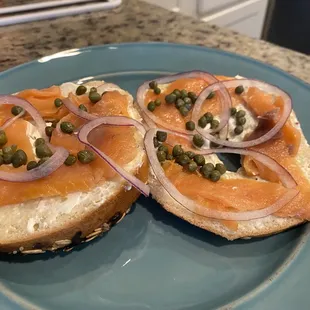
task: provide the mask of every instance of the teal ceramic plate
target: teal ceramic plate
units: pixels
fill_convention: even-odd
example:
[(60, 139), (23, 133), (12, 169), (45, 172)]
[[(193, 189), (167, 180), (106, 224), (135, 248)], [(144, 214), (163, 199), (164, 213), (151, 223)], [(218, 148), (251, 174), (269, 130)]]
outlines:
[[(0, 255), (1, 309), (67, 309), (144, 310), (148, 309), (199, 310), (223, 308), (250, 309), (308, 309), (310, 302), (309, 286), (310, 272), (309, 264), (310, 250), (307, 226), (302, 226), (269, 238), (231, 242), (194, 227), (166, 212), (153, 199), (139, 198), (133, 211), (118, 225), (100, 239), (79, 247), (69, 254), (65, 253), (55, 255), (47, 254), (28, 257)], [(20, 89), (34, 87), (39, 88), (67, 81), (101, 79), (116, 83), (133, 94), (141, 82), (169, 73), (197, 69), (232, 76), (238, 74), (267, 81), (281, 87), (293, 97), (296, 112), (306, 135), (310, 139), (310, 111), (309, 106), (310, 86), (282, 71), (250, 59), (216, 50), (192, 46), (157, 44), (132, 44), (110, 45), (67, 51), (26, 64), (0, 74), (0, 93), (12, 93)]]

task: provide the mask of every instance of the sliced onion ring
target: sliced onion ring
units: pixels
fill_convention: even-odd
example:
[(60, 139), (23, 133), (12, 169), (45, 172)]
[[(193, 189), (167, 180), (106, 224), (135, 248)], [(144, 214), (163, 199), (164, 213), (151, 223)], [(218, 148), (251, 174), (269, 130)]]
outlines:
[(12, 124), (18, 119), (24, 115), (25, 114), (25, 110), (22, 111), (22, 112), (15, 116), (5, 121), (5, 122), (0, 128), (0, 130), (4, 130), (10, 126)]
[(75, 115), (86, 120), (93, 120), (97, 118), (96, 116), (82, 110), (73, 103), (69, 98), (66, 98), (62, 100), (64, 105), (65, 105), (68, 110)]
[[(149, 88), (149, 80), (141, 85), (138, 89), (136, 97), (137, 99), (137, 103), (142, 111), (143, 115), (147, 115), (148, 119), (146, 121), (150, 127), (154, 127), (150, 121), (164, 128), (170, 129), (176, 132), (190, 134), (194, 133), (185, 129), (176, 129), (171, 127), (172, 125), (163, 121), (154, 115), (154, 113), (150, 112), (145, 105), (144, 98), (146, 92)], [(202, 78), (210, 84), (216, 83), (219, 81), (211, 74), (206, 72), (198, 71), (192, 71), (190, 72), (186, 72), (163, 77), (152, 80), (155, 81), (159, 84), (166, 84), (182, 78)], [(217, 131), (226, 126), (229, 118), (230, 109), (230, 97), (228, 92), (226, 88), (221, 84), (217, 84), (217, 90), (219, 90), (219, 97), (221, 101), (223, 113), (222, 112), (220, 125), (216, 131)]]
[[(261, 81), (248, 79), (237, 79), (233, 80), (228, 80), (219, 82), (218, 84), (224, 84), (226, 88), (234, 88), (240, 85), (247, 87), (256, 87), (266, 92), (274, 94), (283, 98), (284, 104), (282, 114), (280, 118), (271, 130), (266, 133), (260, 137), (256, 139), (248, 141), (238, 142), (228, 141), (223, 139), (219, 139), (215, 137), (209, 133), (208, 129), (204, 129), (197, 126), (196, 130), (205, 138), (219, 145), (236, 148), (247, 148), (255, 146), (263, 143), (269, 140), (277, 134), (282, 128), (285, 124), (289, 117), (292, 110), (292, 101), (289, 95), (282, 90), (275, 86), (266, 83)], [(196, 119), (201, 109), (202, 102), (196, 102), (193, 113), (193, 119)], [(214, 83), (213, 85), (206, 87), (211, 89), (211, 88), (216, 86)]]
[(89, 147), (95, 152), (114, 170), (119, 174), (127, 181), (131, 184), (145, 196), (149, 196), (150, 191), (148, 186), (140, 180), (128, 172), (120, 166), (108, 156), (89, 142), (87, 137), (92, 130), (101, 125), (131, 126), (135, 127), (144, 135), (146, 131), (143, 125), (137, 121), (133, 119), (127, 117), (119, 116), (107, 116), (98, 118), (89, 122), (82, 127), (78, 134), (79, 141), (83, 143)]
[[(296, 197), (299, 192), (296, 188), (296, 183), (292, 176), (280, 165), (275, 161), (269, 157), (260, 153), (246, 150), (222, 149), (211, 150), (200, 152), (202, 154), (209, 154), (222, 152), (229, 153), (235, 153), (245, 155), (249, 155), (261, 162), (273, 171), (276, 172), (280, 180), (285, 187), (288, 188), (287, 192), (282, 196), (272, 205), (260, 210), (241, 212), (227, 212), (215, 210), (199, 204), (187, 197), (181, 194), (166, 176), (157, 158), (156, 151), (153, 144), (153, 137), (155, 136), (158, 129), (150, 129), (146, 134), (144, 141), (147, 154), (152, 168), (157, 179), (172, 198), (182, 205), (185, 208), (189, 211), (201, 216), (214, 219), (230, 220), (245, 221), (264, 217), (272, 214), (280, 209), (295, 197)], [(165, 132), (175, 134), (169, 130)]]
[(0, 171), (0, 180), (12, 182), (27, 182), (36, 180), (45, 177), (49, 175), (62, 166), (69, 154), (67, 150), (61, 147), (53, 147), (54, 153), (49, 159), (39, 166), (29, 171), (19, 172), (10, 172)]
[(44, 137), (47, 141), (47, 138), (45, 132), (46, 123), (43, 119), (40, 114), (34, 106), (26, 100), (12, 95), (0, 95), (0, 104), (14, 105), (22, 107), (24, 110), (28, 112), (35, 122), (42, 137)]

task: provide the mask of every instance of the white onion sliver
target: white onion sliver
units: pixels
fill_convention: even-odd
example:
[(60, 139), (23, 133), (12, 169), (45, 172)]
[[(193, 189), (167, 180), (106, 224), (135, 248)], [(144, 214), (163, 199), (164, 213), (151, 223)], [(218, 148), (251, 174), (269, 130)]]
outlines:
[(89, 142), (87, 138), (90, 132), (97, 127), (101, 125), (131, 126), (135, 126), (141, 133), (143, 135), (146, 133), (145, 129), (143, 125), (137, 121), (133, 119), (125, 117), (119, 116), (112, 116), (108, 117), (101, 117), (89, 122), (82, 127), (78, 134), (79, 141), (83, 143), (89, 147), (101, 157), (105, 161), (110, 165), (110, 167), (123, 177), (127, 181), (143, 194), (146, 196), (149, 196), (149, 187), (144, 183), (133, 175), (129, 173), (108, 156)]
[[(208, 208), (205, 206), (200, 205), (191, 199), (181, 194), (166, 176), (164, 171), (159, 163), (153, 143), (153, 137), (155, 136), (158, 129), (150, 129), (146, 134), (144, 142), (145, 142), (145, 147), (151, 166), (157, 179), (173, 199), (180, 203), (186, 209), (198, 215), (203, 216), (208, 218), (230, 220), (237, 220), (242, 221), (260, 218), (270, 215), (277, 211), (294, 198), (300, 192), (295, 189), (296, 183), (292, 177), (285, 169), (272, 159), (265, 155), (253, 151), (241, 150), (232, 150), (231, 153), (237, 153), (241, 151), (243, 155), (247, 154), (257, 159), (277, 173), (284, 186), (288, 188), (287, 192), (272, 205), (263, 209), (253, 211), (239, 212), (228, 212), (220, 211)], [(229, 149), (210, 150), (203, 153), (207, 154), (224, 151), (228, 153)]]
[[(235, 148), (247, 148), (255, 146), (263, 143), (269, 140), (277, 134), (282, 128), (285, 124), (289, 117), (292, 110), (292, 102), (290, 96), (282, 90), (277, 87), (258, 80), (242, 79), (238, 79), (234, 80), (228, 80), (219, 82), (219, 84), (224, 84), (226, 88), (234, 88), (240, 85), (247, 87), (256, 87), (261, 89), (266, 92), (274, 94), (283, 97), (284, 105), (281, 117), (277, 122), (272, 129), (260, 137), (256, 139), (252, 140), (239, 142), (229, 141), (217, 138), (208, 132), (208, 130), (201, 128), (197, 125), (196, 129), (203, 137), (219, 145)], [(195, 116), (199, 114), (198, 106), (195, 112)]]

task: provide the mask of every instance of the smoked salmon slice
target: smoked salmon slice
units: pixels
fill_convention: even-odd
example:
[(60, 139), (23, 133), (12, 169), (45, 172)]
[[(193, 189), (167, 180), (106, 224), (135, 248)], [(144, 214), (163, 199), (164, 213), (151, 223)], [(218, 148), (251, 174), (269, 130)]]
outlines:
[[(0, 181), (2, 197), (0, 204), (1, 206), (18, 203), (42, 197), (63, 196), (73, 192), (86, 192), (98, 185), (117, 176), (115, 173), (102, 159), (96, 158), (91, 164), (83, 164), (78, 161), (72, 166), (63, 165), (49, 176), (35, 181), (27, 182), (22, 184), (4, 181)], [(55, 146), (61, 146), (66, 148), (71, 154), (76, 155), (78, 151), (85, 149), (85, 145), (79, 142), (76, 135), (68, 134), (63, 133), (59, 128), (59, 124), (64, 121), (68, 121), (74, 124), (77, 129), (86, 122), (82, 119), (72, 114), (63, 106), (56, 108), (54, 102), (55, 98), (62, 98), (59, 86), (53, 86), (47, 89), (39, 90), (31, 89), (20, 92), (18, 96), (27, 100), (38, 109), (41, 115), (47, 120), (54, 120), (58, 121), (58, 125), (53, 132), (50, 143)], [(125, 165), (134, 159), (137, 153), (137, 143), (135, 138), (136, 130), (132, 128), (112, 126), (104, 126), (90, 133), (90, 138), (94, 144), (119, 164)], [(127, 96), (116, 91), (112, 91), (104, 94), (101, 100), (95, 104), (91, 103), (87, 95), (77, 96), (70, 92), (69, 97), (73, 103), (77, 105), (84, 104), (87, 108), (89, 113), (99, 116), (114, 115), (129, 116), (128, 110), (130, 109), (129, 102)], [(27, 132), (28, 121), (24, 119), (19, 119), (5, 130), (8, 140), (7, 145), (15, 144), (26, 152), (28, 157), (28, 161), (36, 159), (33, 146), (30, 141)], [(10, 111), (11, 107), (4, 105), (0, 109), (0, 120), (3, 124), (4, 119), (12, 117)], [(18, 168), (14, 168), (10, 165), (1, 165), (0, 170), (13, 172), (26, 171), (26, 166), (22, 166)]]

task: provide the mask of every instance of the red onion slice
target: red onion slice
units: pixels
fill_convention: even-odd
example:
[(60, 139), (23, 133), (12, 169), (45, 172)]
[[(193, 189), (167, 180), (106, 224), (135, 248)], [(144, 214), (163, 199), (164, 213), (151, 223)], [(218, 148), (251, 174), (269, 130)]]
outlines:
[(0, 104), (14, 105), (22, 107), (24, 110), (28, 112), (35, 122), (42, 137), (43, 137), (47, 139), (45, 132), (46, 123), (43, 119), (40, 114), (34, 106), (26, 100), (12, 95), (0, 95)]
[[(292, 101), (289, 95), (282, 90), (275, 86), (266, 83), (261, 81), (248, 79), (238, 79), (234, 80), (228, 80), (219, 82), (218, 84), (224, 84), (226, 88), (234, 88), (240, 85), (247, 87), (255, 87), (260, 89), (268, 93), (274, 94), (283, 98), (284, 104), (282, 114), (280, 118), (272, 129), (260, 137), (256, 139), (248, 141), (238, 142), (229, 141), (221, 139), (215, 137), (209, 133), (208, 129), (204, 129), (197, 126), (196, 129), (202, 136), (211, 141), (219, 145), (236, 148), (247, 148), (255, 146), (263, 143), (269, 140), (277, 134), (282, 128), (285, 124), (289, 117), (292, 110)], [(198, 102), (199, 103), (195, 105), (193, 113), (193, 119), (197, 118), (197, 115), (199, 115), (202, 103)], [(209, 88), (215, 87), (217, 85), (215, 84), (208, 87)]]
[(18, 119), (24, 115), (25, 113), (24, 109), (22, 112), (12, 118), (9, 119), (5, 121), (5, 122), (0, 128), (0, 130), (5, 130), (7, 128), (12, 124)]
[(12, 182), (27, 182), (36, 180), (45, 177), (49, 175), (62, 166), (69, 154), (67, 150), (61, 147), (54, 147), (53, 149), (55, 152), (49, 159), (39, 166), (29, 171), (21, 172), (10, 172), (0, 171), (0, 180)]
[[(179, 129), (171, 128), (171, 124), (163, 121), (158, 118), (153, 113), (149, 111), (145, 105), (144, 99), (146, 92), (149, 88), (149, 80), (141, 85), (138, 89), (136, 97), (139, 107), (143, 114), (143, 115), (147, 115), (148, 119), (145, 121), (151, 124), (150, 121), (164, 128), (170, 129), (176, 132), (190, 134), (194, 133), (185, 129)], [(182, 78), (202, 78), (210, 84), (216, 83), (219, 81), (211, 74), (206, 72), (198, 71), (192, 71), (190, 72), (186, 72), (163, 77), (152, 80), (155, 81), (159, 84), (166, 84)], [(229, 94), (227, 90), (224, 86), (220, 84), (216, 84), (217, 90), (219, 90), (219, 99), (220, 97), (223, 112), (221, 116), (221, 120), (219, 128), (215, 131), (217, 131), (226, 126), (229, 118), (230, 108), (231, 103)]]
[(137, 121), (133, 119), (127, 117), (117, 116), (104, 117), (98, 118), (89, 122), (82, 127), (78, 134), (79, 141), (83, 143), (89, 147), (100, 156), (103, 160), (107, 162), (109, 166), (119, 174), (127, 181), (131, 184), (145, 196), (149, 196), (150, 191), (148, 186), (140, 180), (128, 172), (120, 166), (108, 156), (89, 142), (87, 138), (90, 132), (97, 127), (101, 125), (131, 126), (135, 127), (140, 131), (142, 135), (145, 135), (145, 129), (143, 125)]
[(287, 192), (272, 205), (260, 210), (241, 212), (227, 212), (215, 210), (198, 204), (193, 200), (181, 194), (166, 176), (164, 171), (159, 163), (153, 143), (153, 137), (155, 136), (158, 129), (150, 129), (146, 134), (144, 142), (146, 151), (153, 171), (157, 179), (172, 198), (182, 205), (185, 208), (189, 211), (204, 217), (216, 219), (230, 220), (245, 221), (264, 217), (272, 214), (280, 209), (294, 198), (299, 192), (296, 188), (296, 183), (292, 176), (280, 165), (275, 161), (269, 157), (260, 153), (246, 150), (222, 149), (203, 151), (199, 153), (208, 155), (207, 154), (223, 152), (230, 153), (235, 153), (245, 155), (249, 155), (261, 162), (269, 168), (276, 172), (280, 180), (285, 187), (288, 188)]
[[(230, 109), (232, 104), (230, 95), (226, 87), (224, 86), (222, 80), (208, 86), (202, 91), (197, 99), (193, 109), (192, 116), (192, 120), (197, 124), (200, 117), (201, 117), (200, 113), (202, 106), (205, 102), (209, 94), (214, 91), (219, 91), (220, 97), (220, 101), (222, 112), (220, 116), (220, 123), (218, 127), (214, 130), (210, 129), (205, 129), (206, 132), (218, 132), (225, 127), (228, 123), (230, 116)], [(198, 133), (200, 131), (197, 129)], [(199, 126), (195, 126), (199, 128)]]
[(62, 99), (63, 103), (70, 112), (79, 117), (86, 120), (93, 120), (97, 118), (97, 116), (91, 114), (80, 109), (68, 98)]

